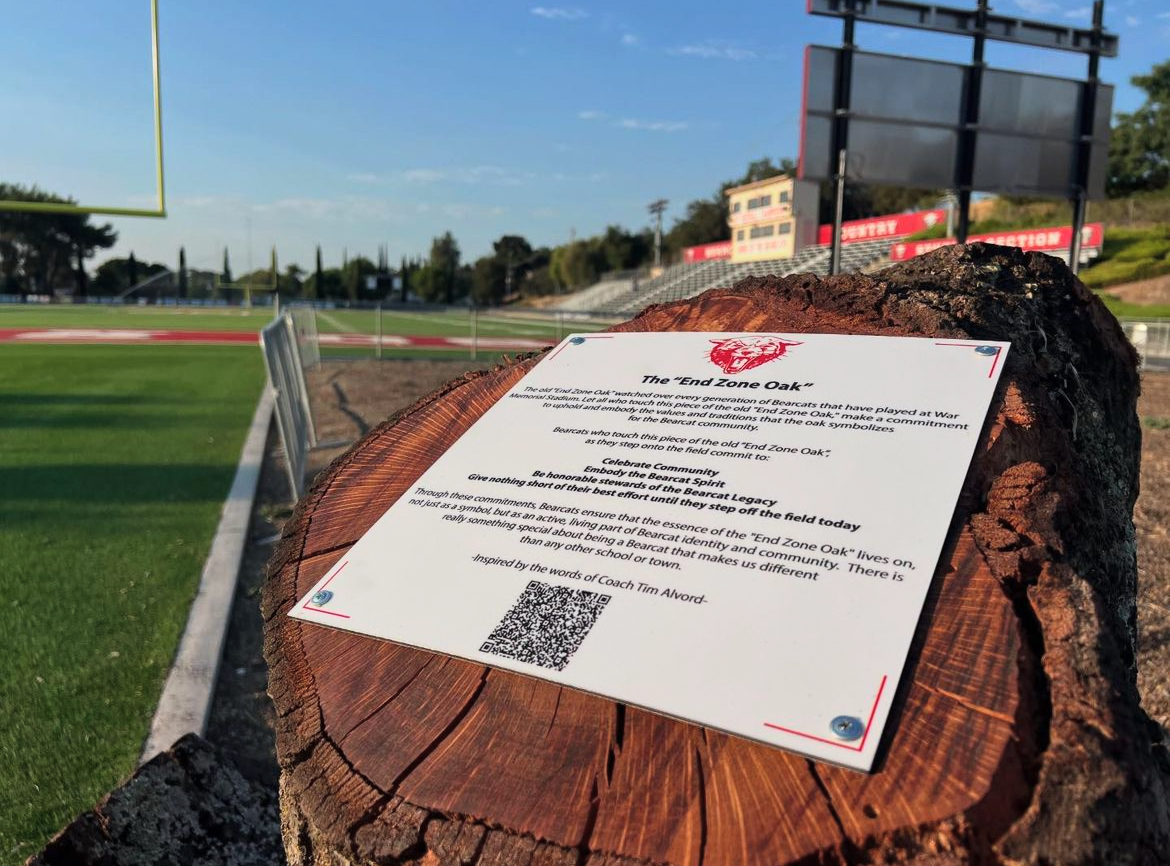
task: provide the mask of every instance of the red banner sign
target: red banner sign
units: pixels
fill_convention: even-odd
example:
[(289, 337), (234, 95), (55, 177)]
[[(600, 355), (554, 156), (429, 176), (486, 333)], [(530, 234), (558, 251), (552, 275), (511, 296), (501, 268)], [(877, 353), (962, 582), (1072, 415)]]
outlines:
[[(945, 222), (946, 212), (942, 208), (908, 213), (887, 215), (859, 220), (847, 221), (842, 224), (841, 235), (842, 243), (847, 243), (887, 238), (902, 237), (924, 231), (941, 222)], [(817, 244), (830, 244), (832, 237), (832, 225), (820, 225), (818, 231)]]
[[(1024, 229), (995, 233), (972, 235), (967, 238), (969, 243), (979, 242), (1018, 247), (1025, 250), (1047, 252), (1068, 252), (1071, 246), (1073, 228), (1067, 225), (1059, 227)], [(889, 257), (891, 261), (900, 261), (912, 258), (956, 242), (954, 238), (941, 238), (928, 240), (891, 244)], [(1087, 249), (1100, 248), (1103, 240), (1103, 227), (1101, 223), (1092, 223), (1084, 226), (1082, 232), (1082, 247)]]
[(691, 263), (713, 260), (721, 260), (730, 259), (732, 254), (732, 241), (723, 241), (708, 244), (684, 248), (684, 262)]

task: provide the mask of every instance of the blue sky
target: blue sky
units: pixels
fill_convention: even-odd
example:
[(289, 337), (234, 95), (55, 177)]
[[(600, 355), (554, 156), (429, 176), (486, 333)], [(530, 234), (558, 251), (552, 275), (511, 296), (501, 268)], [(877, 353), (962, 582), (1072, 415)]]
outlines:
[[(613, 222), (632, 228), (647, 225), (646, 203), (669, 198), (668, 225), (693, 198), (709, 195), (754, 158), (797, 156), (803, 46), (839, 42), (839, 21), (806, 15), (804, 0), (749, 0), (725, 4), (691, 2), (600, 3), (342, 0), (335, 3), (160, 0), (168, 220), (112, 219), (121, 239), (113, 253), (172, 263), (184, 243), (191, 266), (217, 268), (227, 245), (235, 272), (265, 265), (275, 243), (281, 262), (310, 266), (318, 242), (328, 264), (339, 263), (344, 249), (374, 257), (379, 244), (388, 244), (392, 259), (426, 252), (433, 236), (450, 229), (469, 259), (484, 254), (501, 234), (522, 233), (536, 246), (594, 234)], [(41, 186), (91, 204), (144, 207), (154, 201), (148, 0), (47, 0), (37, 3), (0, 0), (0, 116), (12, 120), (0, 142), (0, 179)], [(1127, 80), (1170, 56), (1170, 5), (1163, 0), (1107, 0), (1106, 26), (1121, 37), (1120, 58), (1102, 61), (1102, 77), (1118, 86), (1115, 110), (1133, 110), (1142, 98)], [(967, 40), (873, 26), (858, 28), (858, 43), (868, 50), (963, 61), (970, 55)], [(1073, 77), (1085, 74), (1082, 56), (989, 43), (990, 65)], [(994, 0), (995, 11), (1088, 26), (1090, 0)]]

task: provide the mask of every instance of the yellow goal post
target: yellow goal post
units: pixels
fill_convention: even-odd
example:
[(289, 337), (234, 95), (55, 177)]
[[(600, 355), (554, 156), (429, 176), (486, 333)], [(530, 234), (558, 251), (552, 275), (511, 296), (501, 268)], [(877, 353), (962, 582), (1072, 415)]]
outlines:
[(0, 200), (0, 211), (43, 213), (85, 214), (140, 217), (166, 218), (163, 154), (159, 31), (158, 0), (150, 0), (152, 55), (153, 99), (157, 208), (145, 209), (82, 205), (65, 202), (34, 202), (15, 200)]

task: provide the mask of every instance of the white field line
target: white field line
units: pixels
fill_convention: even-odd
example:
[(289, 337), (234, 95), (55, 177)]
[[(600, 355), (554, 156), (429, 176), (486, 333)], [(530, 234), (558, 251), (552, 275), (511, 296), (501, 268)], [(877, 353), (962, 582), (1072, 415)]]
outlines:
[(203, 568), (196, 596), (192, 603), (185, 628), (166, 680), (140, 760), (144, 762), (172, 746), (178, 738), (189, 732), (203, 734), (209, 713), (229, 617), (243, 554), (268, 431), (273, 411), (273, 393), (266, 380), (246, 438), (237, 470), (223, 507), (220, 520)]
[(325, 320), (340, 331), (347, 333), (357, 333), (356, 329), (346, 325), (327, 312), (319, 309), (315, 312), (318, 316)]

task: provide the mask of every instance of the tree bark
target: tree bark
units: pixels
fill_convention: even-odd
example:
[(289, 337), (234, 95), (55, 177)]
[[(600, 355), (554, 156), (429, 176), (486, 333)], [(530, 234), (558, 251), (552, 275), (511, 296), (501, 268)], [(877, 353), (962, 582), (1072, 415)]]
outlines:
[(1170, 762), (1139, 702), (1135, 681), (1135, 546), (1132, 520), (1139, 465), (1135, 356), (1113, 317), (1058, 260), (1005, 248), (952, 246), (871, 276), (762, 278), (648, 310), (612, 330), (817, 332), (1010, 340), (1013, 344), (914, 641), (876, 773), (859, 774), (549, 683), (291, 619), (286, 611), (477, 418), (541, 359), (531, 355), (451, 383), (380, 425), (323, 473), (291, 519), (272, 561), (263, 600), (271, 694), (277, 707), (283, 834), (291, 863), (524, 864), (767, 864), (873, 862), (966, 864), (1163, 862), (1170, 849)]

